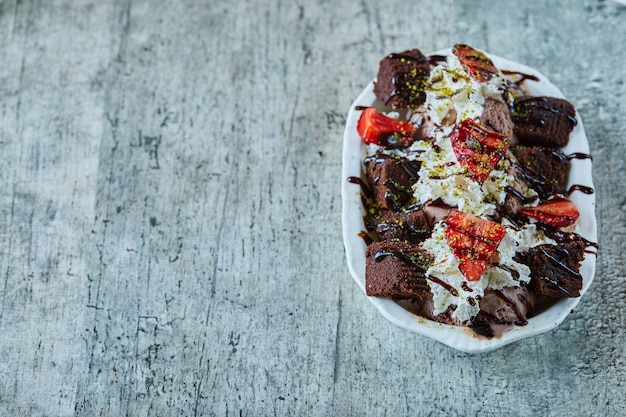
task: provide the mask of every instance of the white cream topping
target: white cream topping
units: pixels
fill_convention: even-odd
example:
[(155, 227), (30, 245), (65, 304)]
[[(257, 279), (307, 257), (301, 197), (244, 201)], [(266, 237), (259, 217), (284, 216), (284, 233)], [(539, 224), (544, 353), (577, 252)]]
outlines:
[(439, 125), (443, 123), (450, 110), (455, 110), (456, 116), (455, 124), (467, 118), (476, 119), (482, 115), (483, 105), (487, 96), (501, 100), (505, 85), (505, 78), (500, 74), (496, 74), (488, 82), (480, 83), (468, 75), (455, 55), (450, 54), (446, 61), (441, 63), (432, 69), (427, 85), (426, 94), (426, 107), (434, 123)]
[[(451, 145), (449, 138), (450, 128), (436, 132), (435, 146), (423, 141), (416, 141), (409, 150), (422, 153), (415, 158), (421, 161), (422, 165), (419, 172), (419, 179), (413, 186), (414, 196), (419, 203), (424, 203), (441, 198), (443, 202), (462, 211), (478, 216), (489, 216), (495, 214), (497, 204), (503, 203), (506, 196), (505, 187), (514, 185), (515, 179), (503, 170), (494, 169), (482, 185), (467, 176), (467, 169), (459, 164)], [(505, 161), (501, 161), (500, 167), (504, 167)]]

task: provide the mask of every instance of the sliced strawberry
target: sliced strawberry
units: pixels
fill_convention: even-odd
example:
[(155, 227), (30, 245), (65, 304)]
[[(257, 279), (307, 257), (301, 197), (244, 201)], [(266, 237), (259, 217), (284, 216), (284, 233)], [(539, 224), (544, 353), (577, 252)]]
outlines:
[(390, 148), (403, 147), (411, 145), (414, 140), (413, 135), (416, 126), (408, 122), (394, 119), (387, 116), (374, 108), (367, 108), (362, 113), (357, 124), (357, 130), (362, 139), (366, 142)]
[(455, 126), (451, 134), (450, 139), (454, 153), (458, 160), (460, 165), (466, 167), (471, 177), (481, 184), (486, 180), (508, 149), (509, 141), (507, 137), (499, 133), (492, 131), (470, 119), (465, 119)]
[(505, 227), (500, 224), (487, 220), (479, 218), (470, 214), (458, 211), (452, 211), (449, 216), (445, 219), (446, 227), (445, 231), (447, 244), (452, 248), (452, 252), (459, 262), (459, 268), (465, 277), (470, 281), (474, 281), (479, 279), (487, 265), (489, 259), (497, 250), (498, 245), (504, 237), (506, 233)]
[(466, 254), (473, 255), (477, 255), (478, 257), (487, 259), (497, 250), (497, 246), (466, 234), (463, 232), (453, 228), (446, 228), (446, 238), (448, 245), (452, 248), (455, 255), (459, 259), (464, 258)]
[(535, 207), (522, 208), (521, 213), (526, 216), (546, 225), (557, 228), (570, 226), (578, 219), (579, 213), (573, 202), (563, 196), (555, 195), (550, 199), (542, 203)]
[(463, 68), (473, 78), (479, 82), (485, 82), (490, 80), (494, 75), (498, 73), (498, 70), (490, 59), (483, 53), (467, 45), (466, 45), (458, 44), (453, 47), (453, 52), (459, 59)]
[(479, 237), (484, 240), (495, 244), (499, 243), (506, 234), (506, 230), (504, 226), (498, 223), (476, 217), (460, 211), (453, 211), (446, 219), (447, 225), (464, 231), (470, 235)]
[(468, 281), (476, 281), (480, 279), (487, 265), (487, 261), (479, 259), (467, 259), (460, 262), (459, 268)]

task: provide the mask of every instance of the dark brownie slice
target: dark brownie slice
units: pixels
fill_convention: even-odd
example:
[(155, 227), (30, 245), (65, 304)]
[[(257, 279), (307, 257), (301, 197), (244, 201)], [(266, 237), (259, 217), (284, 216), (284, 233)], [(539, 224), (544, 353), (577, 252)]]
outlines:
[(377, 79), (374, 84), (374, 92), (377, 98), (393, 109), (400, 109), (410, 107), (417, 107), (425, 101), (425, 96), (424, 87), (430, 72), (430, 65), (428, 59), (423, 55), (419, 49), (412, 49), (399, 53), (392, 53), (380, 61)]
[(575, 110), (571, 103), (563, 99), (542, 96), (540, 97), (524, 97), (517, 99), (514, 103), (514, 110), (512, 116), (513, 122), (515, 123), (514, 132), (518, 138), (520, 144), (532, 146), (542, 146), (552, 148), (561, 148), (569, 142), (569, 135), (577, 123)]
[(412, 198), (413, 193), (412, 186), (418, 179), (418, 173), (420, 166), (420, 162), (416, 161), (411, 161), (405, 158), (392, 155), (380, 154), (376, 154), (364, 160), (367, 179), (370, 185), (372, 197), (376, 206), (382, 209), (390, 209), (396, 211), (400, 211)]
[(579, 272), (580, 264), (584, 258), (585, 244), (580, 241), (574, 241), (559, 246), (546, 244), (532, 248), (526, 253), (517, 257), (519, 261), (529, 266), (531, 270), (531, 278), (529, 286), (535, 295), (542, 295), (554, 298), (561, 298), (578, 297), (582, 288), (583, 279)]
[(513, 123), (508, 105), (505, 102), (491, 98), (487, 98), (483, 106), (483, 112), (481, 118), (481, 123), (499, 133), (511, 138), (513, 131), (514, 124)]
[(395, 299), (402, 299), (409, 298), (424, 299), (430, 297), (430, 289), (426, 279), (425, 270), (431, 261), (430, 257), (417, 246), (400, 242), (374, 242), (367, 247), (366, 254), (366, 292), (368, 296), (376, 296)]
[(423, 210), (417, 210), (397, 212), (389, 210), (382, 210), (379, 215), (371, 218), (371, 227), (376, 233), (380, 240), (393, 240), (416, 244), (424, 240), (429, 236), (432, 229)]
[(543, 147), (531, 146), (515, 146), (510, 149), (518, 161), (517, 167), (522, 170), (526, 180), (530, 187), (538, 193), (542, 199), (548, 198), (556, 193), (564, 194), (566, 191), (566, 185), (568, 165), (568, 160), (562, 152)]

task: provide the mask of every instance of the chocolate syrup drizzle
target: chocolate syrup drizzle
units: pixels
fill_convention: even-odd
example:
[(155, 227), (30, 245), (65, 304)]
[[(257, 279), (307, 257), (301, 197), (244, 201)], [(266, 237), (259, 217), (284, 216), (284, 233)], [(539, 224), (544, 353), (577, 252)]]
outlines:
[(513, 82), (517, 86), (521, 85), (524, 81), (529, 80), (538, 82), (539, 78), (533, 75), (520, 72), (516, 71), (506, 70), (501, 70), (501, 72), (505, 75), (517, 75), (521, 78)]
[(579, 191), (589, 195), (594, 193), (594, 189), (591, 187), (586, 186), (578, 184), (574, 184), (568, 189), (567, 194), (570, 195), (575, 191)]

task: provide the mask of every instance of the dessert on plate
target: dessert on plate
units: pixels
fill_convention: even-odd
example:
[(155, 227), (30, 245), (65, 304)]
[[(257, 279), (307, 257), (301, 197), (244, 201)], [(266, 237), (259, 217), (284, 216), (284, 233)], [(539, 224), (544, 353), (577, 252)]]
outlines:
[(580, 264), (598, 246), (578, 234), (579, 210), (570, 198), (571, 193), (593, 193), (593, 188), (580, 185), (567, 186), (571, 159), (591, 159), (590, 155), (581, 153), (567, 154), (562, 151), (578, 121), (572, 104), (563, 98), (532, 95), (526, 85), (537, 80), (532, 75), (497, 68), (486, 54), (466, 45), (455, 45), (450, 54), (426, 56), (416, 49), (390, 54), (381, 60), (373, 91), (380, 106), (358, 106), (359, 116), (356, 129), (365, 149), (361, 176), (347, 178), (350, 182), (360, 184), (365, 216), (361, 236), (365, 242), (365, 291), (368, 296), (394, 300), (406, 310), (435, 322), (468, 327), (479, 337), (492, 338), (513, 327), (526, 325), (539, 301), (579, 297), (583, 288)]

